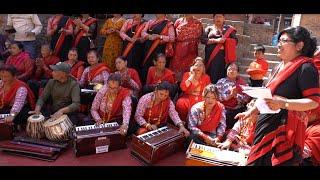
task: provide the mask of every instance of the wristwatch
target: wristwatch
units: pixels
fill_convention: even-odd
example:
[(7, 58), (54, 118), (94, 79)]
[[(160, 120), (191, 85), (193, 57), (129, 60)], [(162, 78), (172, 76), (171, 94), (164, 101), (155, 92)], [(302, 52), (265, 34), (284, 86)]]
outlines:
[(17, 115), (14, 113), (10, 113), (10, 116), (15, 117)]

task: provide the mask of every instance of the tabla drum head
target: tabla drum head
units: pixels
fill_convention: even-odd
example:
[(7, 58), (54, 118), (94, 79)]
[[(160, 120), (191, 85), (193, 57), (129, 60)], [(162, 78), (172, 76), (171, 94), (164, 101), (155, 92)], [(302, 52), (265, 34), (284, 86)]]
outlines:
[(66, 115), (62, 115), (62, 116), (56, 119), (55, 118), (51, 118), (47, 120), (44, 124), (45, 127), (47, 127), (55, 125), (60, 123), (64, 121), (65, 120), (69, 120), (68, 116)]
[(39, 114), (41, 115), (31, 115), (28, 119), (29, 122), (37, 122), (44, 121), (44, 119), (45, 119), (43, 115)]

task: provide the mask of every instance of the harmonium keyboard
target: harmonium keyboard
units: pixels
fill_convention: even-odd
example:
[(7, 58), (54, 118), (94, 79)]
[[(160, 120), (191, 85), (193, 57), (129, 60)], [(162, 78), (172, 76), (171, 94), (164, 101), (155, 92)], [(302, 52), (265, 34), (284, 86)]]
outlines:
[(226, 150), (222, 150), (219, 148), (209, 146), (196, 143), (192, 141), (191, 142), (186, 152), (186, 158), (185, 165), (190, 166), (241, 166), (245, 165), (246, 161), (246, 156), (242, 153)]
[(168, 125), (146, 133), (138, 136), (133, 135), (132, 140), (132, 145), (131, 154), (135, 157), (143, 162), (144, 164), (151, 165), (168, 156), (179, 150), (183, 150), (185, 139), (183, 133), (179, 133), (177, 129), (173, 125)]
[(6, 140), (13, 139), (14, 135), (14, 128), (12, 124), (8, 124), (4, 122), (5, 117), (10, 116), (10, 114), (0, 114), (0, 141), (2, 140)]
[(36, 159), (48, 161), (55, 161), (62, 152), (62, 151), (66, 149), (68, 145), (67, 143), (58, 143), (52, 142), (48, 140), (42, 139), (36, 139), (24, 136), (19, 136), (12, 139), (14, 140), (9, 141), (5, 141), (1, 142), (0, 146), (0, 150), (1, 150), (5, 153), (18, 156), (22, 156), (31, 158)]
[(79, 126), (75, 128), (74, 135), (74, 150), (77, 157), (79, 156), (103, 153), (116, 150), (122, 149), (127, 147), (126, 142), (126, 137), (121, 135), (119, 131), (120, 127), (116, 121), (111, 123), (107, 123), (99, 125), (95, 125)]

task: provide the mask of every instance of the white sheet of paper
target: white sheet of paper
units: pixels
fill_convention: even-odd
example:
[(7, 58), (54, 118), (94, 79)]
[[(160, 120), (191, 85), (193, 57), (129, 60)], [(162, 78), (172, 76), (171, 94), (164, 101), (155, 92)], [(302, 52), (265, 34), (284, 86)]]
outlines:
[(269, 88), (261, 87), (252, 87), (248, 88), (244, 88), (246, 89), (242, 92), (245, 93), (251, 97), (259, 99), (259, 98), (262, 99), (271, 99), (272, 97), (271, 90)]
[(272, 114), (279, 113), (280, 111), (280, 109), (275, 111), (270, 109), (266, 103), (264, 99), (259, 98), (259, 99), (256, 100), (255, 104), (261, 115), (262, 114)]

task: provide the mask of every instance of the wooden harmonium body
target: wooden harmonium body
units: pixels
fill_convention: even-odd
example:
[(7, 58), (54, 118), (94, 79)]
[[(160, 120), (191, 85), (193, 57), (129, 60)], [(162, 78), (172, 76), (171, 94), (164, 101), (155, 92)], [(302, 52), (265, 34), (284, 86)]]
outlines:
[(119, 131), (120, 127), (116, 121), (112, 123), (107, 123), (99, 125), (95, 125), (79, 126), (75, 128), (74, 135), (74, 149), (76, 157), (80, 156), (102, 153), (122, 149), (127, 147), (126, 142), (126, 137), (121, 135)]
[(214, 147), (195, 143), (192, 140), (186, 152), (186, 158), (185, 165), (190, 166), (241, 166), (245, 165), (246, 161), (246, 158), (244, 154), (238, 152), (226, 150), (222, 150), (219, 148)]
[(140, 160), (144, 163), (148, 165), (154, 164), (160, 160), (175, 153), (177, 151), (183, 149), (185, 140), (183, 133), (179, 133), (177, 129), (173, 125), (169, 125), (160, 128), (156, 130), (148, 132), (144, 134), (137, 136), (133, 135), (132, 140), (132, 145), (131, 154)]
[(8, 124), (4, 122), (5, 117), (9, 116), (11, 114), (0, 114), (0, 141), (2, 140), (6, 140), (13, 139), (14, 135), (14, 128), (13, 124)]
[(68, 143), (58, 143), (54, 142), (44, 139), (38, 139), (32, 138), (25, 136), (18, 136), (13, 139), (14, 140), (9, 141), (5, 141), (1, 142), (0, 146), (0, 150), (1, 150), (5, 153), (13, 155), (22, 156), (41, 160), (50, 161), (55, 161), (62, 152), (68, 147)]

